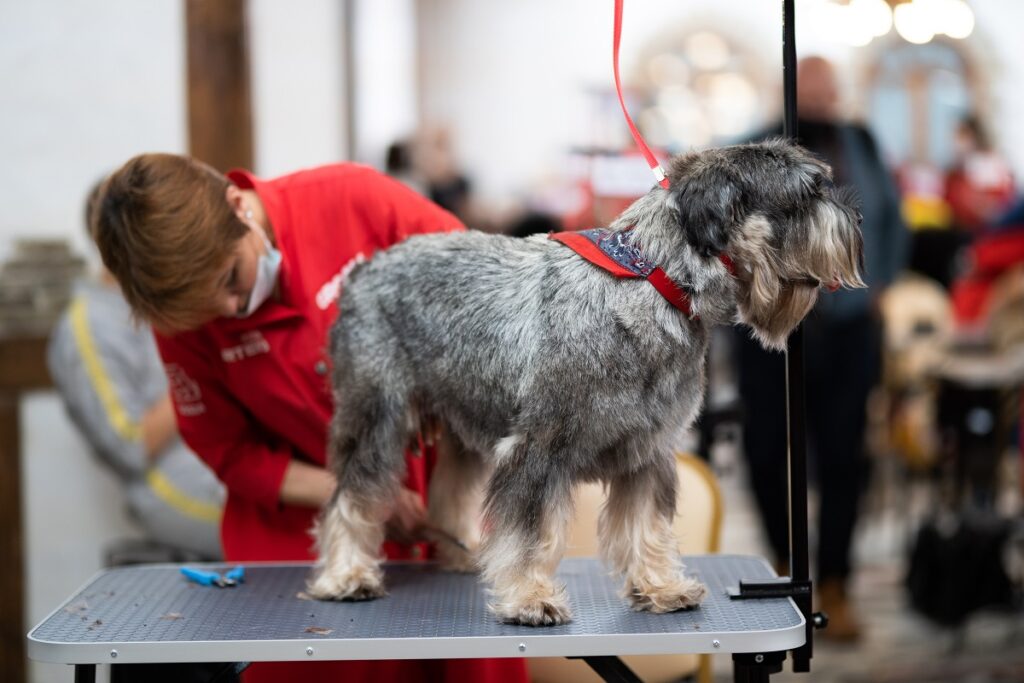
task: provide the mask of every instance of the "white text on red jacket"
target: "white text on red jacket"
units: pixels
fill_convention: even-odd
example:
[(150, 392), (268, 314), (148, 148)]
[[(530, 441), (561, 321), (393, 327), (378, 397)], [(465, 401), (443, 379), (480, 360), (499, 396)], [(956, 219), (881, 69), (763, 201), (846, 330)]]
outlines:
[(318, 307), (322, 310), (326, 310), (337, 298), (344, 280), (355, 266), (366, 261), (365, 255), (361, 252), (359, 252), (343, 266), (341, 270), (322, 286), (316, 294), (315, 301)]
[(260, 354), (270, 353), (270, 345), (259, 330), (246, 331), (241, 335), (239, 344), (231, 347), (221, 348), (221, 354), (222, 360), (227, 363), (231, 363)]

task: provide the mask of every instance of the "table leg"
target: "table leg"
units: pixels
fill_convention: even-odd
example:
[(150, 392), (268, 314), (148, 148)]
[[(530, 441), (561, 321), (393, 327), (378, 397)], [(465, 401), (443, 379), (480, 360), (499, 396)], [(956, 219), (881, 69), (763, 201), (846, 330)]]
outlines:
[(75, 668), (74, 683), (95, 683), (96, 677), (96, 664), (76, 664)]
[(781, 652), (754, 653), (733, 653), (734, 673), (734, 683), (768, 683), (771, 674), (778, 673), (782, 670), (782, 663), (786, 657), (786, 651)]
[(615, 656), (597, 656), (595, 657), (578, 657), (587, 663), (602, 679), (608, 683), (642, 683), (641, 679), (620, 659)]

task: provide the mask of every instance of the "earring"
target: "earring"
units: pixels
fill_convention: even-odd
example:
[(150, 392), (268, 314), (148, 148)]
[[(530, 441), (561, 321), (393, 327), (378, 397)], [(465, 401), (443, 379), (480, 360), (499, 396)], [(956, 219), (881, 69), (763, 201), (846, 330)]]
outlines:
[(244, 214), (246, 219), (252, 219), (253, 215), (253, 213), (251, 209), (247, 209)]

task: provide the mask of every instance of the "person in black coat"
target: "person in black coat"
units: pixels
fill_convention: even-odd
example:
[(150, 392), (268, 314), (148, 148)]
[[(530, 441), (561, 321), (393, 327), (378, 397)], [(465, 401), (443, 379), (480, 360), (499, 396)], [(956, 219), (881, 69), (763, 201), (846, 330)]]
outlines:
[[(867, 398), (880, 370), (880, 323), (877, 302), (881, 293), (903, 268), (908, 235), (900, 216), (898, 190), (878, 151), (873, 137), (865, 127), (841, 120), (835, 69), (822, 57), (807, 57), (798, 63), (798, 141), (832, 165), (836, 187), (852, 185), (859, 197), (864, 239), (864, 273), (868, 289), (843, 290), (823, 295), (804, 323), (808, 445), (820, 499), (817, 535), (817, 581), (819, 607), (830, 614), (830, 625), (824, 634), (838, 640), (856, 640), (861, 628), (848, 600), (847, 580), (851, 572), (851, 543), (868, 467), (864, 446)], [(766, 352), (744, 328), (738, 328), (736, 348), (740, 393), (744, 403), (744, 448), (753, 490), (779, 570), (788, 572), (788, 540), (786, 443), (785, 354)], [(753, 137), (759, 138), (782, 134), (780, 126)]]

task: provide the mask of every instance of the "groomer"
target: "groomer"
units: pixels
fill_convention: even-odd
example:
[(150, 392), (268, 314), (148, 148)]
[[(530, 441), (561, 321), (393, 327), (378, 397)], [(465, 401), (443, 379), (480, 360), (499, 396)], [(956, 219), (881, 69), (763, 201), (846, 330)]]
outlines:
[[(325, 466), (328, 426), (333, 407), (327, 333), (337, 314), (336, 301), (344, 274), (359, 262), (413, 234), (463, 229), (455, 217), (398, 183), (364, 166), (339, 163), (264, 181), (243, 170), (224, 175), (195, 159), (169, 154), (144, 154), (131, 159), (105, 181), (91, 223), (104, 263), (118, 281), (135, 316), (153, 324), (169, 381), (181, 435), (227, 486), (228, 497), (220, 531), (227, 561), (314, 559), (310, 530), (319, 509), (330, 498), (336, 482)], [(255, 664), (243, 675), (246, 681), (479, 681), (526, 681), (523, 661), (507, 659)], [(407, 454), (408, 476), (390, 525), (409, 537), (424, 522), (426, 489), (434, 454), (426, 447), (420, 455)], [(427, 545), (387, 543), (384, 548), (389, 558), (414, 559), (428, 555)]]

